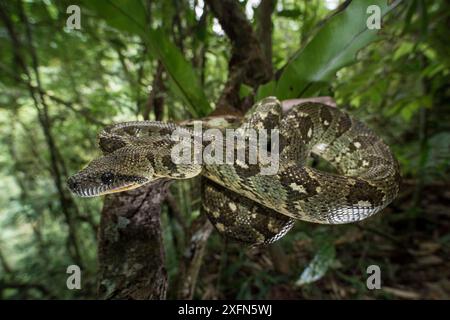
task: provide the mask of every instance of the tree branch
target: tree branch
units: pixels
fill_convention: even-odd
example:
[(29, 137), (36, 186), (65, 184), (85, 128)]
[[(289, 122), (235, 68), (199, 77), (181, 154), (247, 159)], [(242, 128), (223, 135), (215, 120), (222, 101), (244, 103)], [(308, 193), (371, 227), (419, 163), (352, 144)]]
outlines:
[(152, 87), (145, 105), (145, 109), (143, 111), (143, 116), (144, 120), (149, 120), (151, 110), (153, 110), (155, 117), (156, 121), (160, 121), (163, 119), (164, 95), (165, 89), (163, 76), (164, 74), (164, 67), (162, 63), (158, 60), (155, 74), (153, 80)]
[(271, 17), (276, 5), (277, 0), (262, 0), (256, 11), (257, 25), (257, 35), (259, 40), (260, 38), (261, 46), (266, 60), (271, 66), (272, 56), (272, 39), (273, 25)]
[(229, 64), (229, 71), (227, 83), (218, 102), (214, 114), (230, 114), (230, 111), (234, 113), (243, 113), (247, 107), (241, 105), (242, 101), (239, 97), (239, 90), (242, 83), (255, 87), (272, 79), (272, 68), (265, 58), (259, 43), (250, 23), (241, 9), (239, 2), (231, 0), (206, 0), (207, 3), (218, 20), (231, 42), (232, 48), (232, 55)]
[(167, 287), (167, 274), (165, 266), (164, 248), (162, 238), (160, 215), (161, 205), (167, 193), (168, 181), (159, 181), (134, 190), (111, 195), (106, 197), (101, 217), (99, 236), (98, 254), (99, 260), (99, 280), (98, 293), (101, 298), (112, 299), (165, 299)]
[(192, 299), (195, 291), (198, 275), (201, 267), (207, 243), (207, 241), (213, 230), (213, 226), (212, 225), (204, 214), (201, 214), (193, 223), (191, 230), (193, 232), (190, 237), (189, 245), (186, 247), (185, 252), (182, 258), (182, 263), (180, 263), (180, 271), (181, 275), (179, 278), (177, 297), (179, 299)]

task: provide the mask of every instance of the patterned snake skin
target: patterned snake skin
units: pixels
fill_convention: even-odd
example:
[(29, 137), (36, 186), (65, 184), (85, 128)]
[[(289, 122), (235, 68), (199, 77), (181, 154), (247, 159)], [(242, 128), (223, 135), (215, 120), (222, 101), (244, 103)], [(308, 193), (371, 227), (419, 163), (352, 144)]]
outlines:
[[(99, 144), (104, 156), (91, 162), (86, 168), (68, 179), (69, 189), (79, 196), (95, 196), (132, 189), (161, 178), (185, 179), (202, 175), (202, 203), (204, 211), (219, 233), (229, 238), (252, 244), (272, 243), (285, 235), (297, 220), (328, 224), (338, 224), (359, 221), (376, 213), (388, 205), (398, 193), (400, 179), (398, 163), (381, 139), (362, 123), (336, 108), (318, 103), (305, 103), (294, 106), (286, 114), (282, 114), (280, 102), (275, 98), (269, 97), (256, 104), (247, 114), (242, 123), (236, 124), (236, 119), (214, 119), (204, 122), (205, 127), (237, 127), (240, 132), (246, 132), (250, 129), (279, 129), (279, 169), (274, 175), (261, 175), (262, 161), (252, 164), (235, 161), (231, 164), (175, 164), (171, 158), (171, 151), (177, 142), (171, 137), (174, 130), (179, 129), (195, 142), (196, 135), (187, 122), (184, 126), (169, 123), (146, 121), (121, 123), (105, 128), (99, 135)], [(307, 165), (307, 158), (312, 153), (324, 159), (337, 170), (337, 174), (318, 170)], [(244, 147), (247, 159), (250, 151), (248, 147)]]

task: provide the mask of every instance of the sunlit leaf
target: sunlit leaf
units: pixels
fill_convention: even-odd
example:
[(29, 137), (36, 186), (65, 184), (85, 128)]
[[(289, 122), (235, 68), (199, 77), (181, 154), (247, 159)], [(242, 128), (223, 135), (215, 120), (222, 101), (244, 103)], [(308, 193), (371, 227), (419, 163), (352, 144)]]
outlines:
[(354, 61), (357, 52), (376, 39), (378, 30), (369, 30), (366, 23), (369, 15), (366, 11), (369, 5), (378, 5), (381, 10), (382, 17), (392, 9), (387, 5), (387, 1), (383, 0), (359, 0), (357, 1), (352, 1), (348, 7), (342, 12), (331, 18), (321, 30), (317, 34), (290, 62), (284, 70), (277, 84), (276, 91), (276, 96), (280, 99), (294, 98), (311, 96), (315, 94), (330, 81), (334, 78), (336, 71)]

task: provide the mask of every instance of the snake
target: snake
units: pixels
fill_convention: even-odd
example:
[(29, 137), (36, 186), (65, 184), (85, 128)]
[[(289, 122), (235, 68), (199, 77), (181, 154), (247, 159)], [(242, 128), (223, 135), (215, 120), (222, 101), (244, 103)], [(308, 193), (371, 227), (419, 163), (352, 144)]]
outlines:
[[(358, 222), (379, 212), (394, 200), (398, 193), (401, 179), (398, 161), (383, 140), (366, 125), (339, 108), (316, 102), (299, 103), (283, 113), (280, 101), (275, 97), (267, 97), (258, 102), (242, 117), (211, 117), (201, 122), (203, 126), (200, 133), (189, 120), (182, 123), (154, 121), (133, 121), (118, 123), (105, 127), (98, 135), (98, 144), (103, 156), (93, 160), (84, 168), (67, 179), (68, 188), (77, 196), (91, 197), (130, 190), (161, 179), (177, 180), (201, 177), (202, 210), (219, 233), (226, 238), (253, 245), (270, 244), (280, 239), (299, 221), (333, 225)], [(242, 151), (246, 160), (253, 154), (256, 161), (243, 161), (236, 156), (225, 162), (203, 161), (177, 162), (173, 160), (173, 149), (180, 144), (180, 135), (195, 147), (184, 153), (193, 160), (198, 152), (204, 152), (208, 143), (197, 138), (211, 128), (222, 133), (231, 128), (242, 135), (246, 142), (249, 138), (248, 132), (277, 132), (276, 140), (267, 134), (266, 153), (277, 155), (277, 171), (263, 175), (263, 170), (268, 164), (245, 143), (235, 146), (235, 152)], [(322, 159), (334, 169), (325, 171), (311, 164), (311, 156)], [(207, 140), (218, 150), (226, 153), (225, 146), (219, 144), (219, 138)]]

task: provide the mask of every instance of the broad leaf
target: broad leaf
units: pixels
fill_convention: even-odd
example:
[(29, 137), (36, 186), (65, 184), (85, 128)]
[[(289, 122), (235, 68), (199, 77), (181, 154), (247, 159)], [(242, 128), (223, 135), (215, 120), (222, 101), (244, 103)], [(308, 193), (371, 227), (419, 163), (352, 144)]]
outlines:
[(112, 27), (140, 36), (146, 43), (150, 49), (152, 55), (157, 57), (163, 64), (172, 81), (176, 88), (175, 93), (180, 96), (187, 105), (190, 112), (194, 117), (198, 117), (206, 115), (212, 110), (205, 95), (197, 74), (192, 66), (185, 58), (182, 53), (169, 39), (162, 29), (150, 29), (146, 21), (145, 8), (141, 1), (109, 0), (107, 2), (93, 1), (85, 1), (85, 5), (92, 10)]
[(321, 30), (316, 35), (289, 63), (284, 70), (277, 84), (276, 91), (276, 96), (281, 100), (292, 98), (307, 97), (318, 93), (321, 88), (334, 78), (336, 72), (343, 67), (353, 62), (358, 51), (363, 48), (376, 39), (378, 30), (369, 30), (367, 26), (367, 20), (372, 14), (367, 12), (367, 8), (372, 5), (378, 5), (381, 10), (381, 16), (385, 15), (392, 9), (394, 5), (388, 6), (386, 0), (355, 0), (343, 11), (331, 18)]
[(258, 87), (256, 95), (256, 101), (258, 101), (266, 97), (274, 95), (275, 88), (276, 84), (274, 80), (271, 81)]

